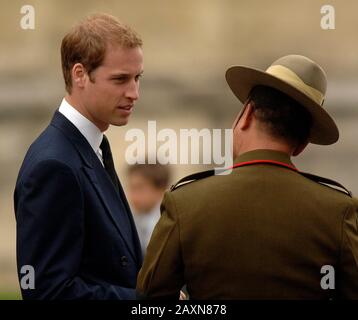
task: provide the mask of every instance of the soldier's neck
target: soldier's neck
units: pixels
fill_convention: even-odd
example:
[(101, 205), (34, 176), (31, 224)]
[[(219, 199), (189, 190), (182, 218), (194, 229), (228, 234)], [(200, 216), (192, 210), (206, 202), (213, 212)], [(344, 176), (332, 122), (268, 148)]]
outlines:
[(291, 145), (288, 144), (273, 138), (270, 136), (262, 134), (254, 135), (250, 137), (245, 137), (238, 146), (235, 147), (236, 151), (234, 156), (238, 156), (244, 153), (260, 149), (272, 150), (277, 151), (288, 154), (290, 157), (293, 155), (294, 149)]

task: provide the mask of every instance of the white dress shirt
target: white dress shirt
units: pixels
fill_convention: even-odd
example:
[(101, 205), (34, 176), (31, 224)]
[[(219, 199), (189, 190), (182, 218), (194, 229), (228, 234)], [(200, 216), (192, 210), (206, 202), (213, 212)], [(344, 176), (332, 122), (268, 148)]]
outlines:
[(101, 143), (103, 138), (103, 134), (95, 124), (94, 124), (68, 103), (64, 97), (58, 111), (66, 117), (81, 133), (86, 139), (92, 148), (103, 165), (102, 152), (100, 148)]

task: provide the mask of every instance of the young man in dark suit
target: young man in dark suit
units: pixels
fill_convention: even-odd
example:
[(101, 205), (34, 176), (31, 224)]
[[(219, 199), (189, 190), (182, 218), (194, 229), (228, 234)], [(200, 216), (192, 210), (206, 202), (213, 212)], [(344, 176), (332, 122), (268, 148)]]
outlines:
[(20, 282), (22, 276), (21, 269), (24, 265), (33, 267), (35, 275), (34, 288), (22, 288), (23, 299), (134, 299), (137, 274), (143, 261), (137, 233), (125, 195), (115, 171), (109, 143), (104, 133), (110, 125), (122, 126), (127, 124), (135, 103), (139, 96), (139, 79), (143, 71), (142, 41), (134, 31), (111, 16), (103, 14), (98, 14), (88, 18), (73, 28), (63, 39), (61, 49), (62, 66), (67, 93), (49, 125), (29, 148), (19, 173), (14, 196), (14, 202), (17, 224), (17, 259)]

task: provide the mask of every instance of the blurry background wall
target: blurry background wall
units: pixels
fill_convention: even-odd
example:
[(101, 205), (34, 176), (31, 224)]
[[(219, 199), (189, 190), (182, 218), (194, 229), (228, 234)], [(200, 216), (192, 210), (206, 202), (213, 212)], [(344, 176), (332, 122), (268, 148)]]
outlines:
[[(110, 128), (108, 133), (112, 146), (118, 172), (126, 186), (124, 152), (129, 143), (124, 140), (125, 132), (132, 128), (140, 128), (146, 132), (148, 120), (156, 120), (158, 128), (174, 128), (178, 133), (180, 128), (230, 128), (233, 119), (241, 106), (227, 87), (224, 77), (225, 70), (231, 65), (240, 64), (264, 68), (280, 56), (293, 53), (306, 55), (321, 64), (328, 74), (328, 93), (325, 106), (337, 121), (341, 134), (340, 142), (328, 147), (310, 146), (306, 152), (296, 163), (300, 169), (337, 179), (358, 195), (358, 152), (356, 145), (358, 110), (358, 77), (357, 62), (358, 2), (354, 0), (337, 1), (305, 0), (277, 0), (271, 1), (249, 0), (188, 0), (176, 1), (154, 0), (87, 0), (39, 1), (0, 0), (0, 7), (0, 244), (0, 299), (19, 292), (16, 273), (15, 238), (16, 234), (12, 195), (18, 171), (27, 148), (48, 123), (64, 94), (59, 51), (62, 37), (71, 26), (86, 15), (97, 12), (105, 12), (116, 16), (133, 27), (144, 39), (145, 73), (141, 85), (141, 97), (127, 126)], [(326, 4), (334, 5), (336, 16), (336, 30), (322, 30), (320, 24), (322, 15), (319, 10)], [(35, 30), (23, 30), (20, 26), (21, 15), (20, 10), (23, 5), (32, 5), (35, 9)], [(173, 181), (186, 174), (203, 169), (198, 165), (174, 165)]]

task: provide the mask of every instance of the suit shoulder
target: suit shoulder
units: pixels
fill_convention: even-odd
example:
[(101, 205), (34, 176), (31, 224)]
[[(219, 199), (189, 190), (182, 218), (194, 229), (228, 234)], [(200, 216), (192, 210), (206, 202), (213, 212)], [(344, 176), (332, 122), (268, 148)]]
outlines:
[(20, 169), (18, 179), (24, 178), (34, 170), (34, 169), (43, 167), (44, 168), (52, 167), (53, 168), (67, 168), (73, 170), (79, 167), (80, 164), (79, 157), (75, 149), (71, 144), (64, 136), (52, 128), (48, 126), (34, 141), (30, 146), (25, 156)]
[(45, 161), (50, 159), (57, 160), (66, 164), (70, 167), (74, 166), (78, 157), (76, 150), (66, 136), (61, 132), (54, 127), (48, 126), (34, 141), (29, 148), (24, 160), (24, 162), (34, 162)]
[(56, 127), (49, 125), (33, 142), (28, 150), (35, 149), (39, 152), (43, 154), (47, 154), (53, 152), (60, 151), (63, 156), (63, 151), (71, 152), (71, 150), (75, 151), (75, 149), (67, 137), (59, 130)]

